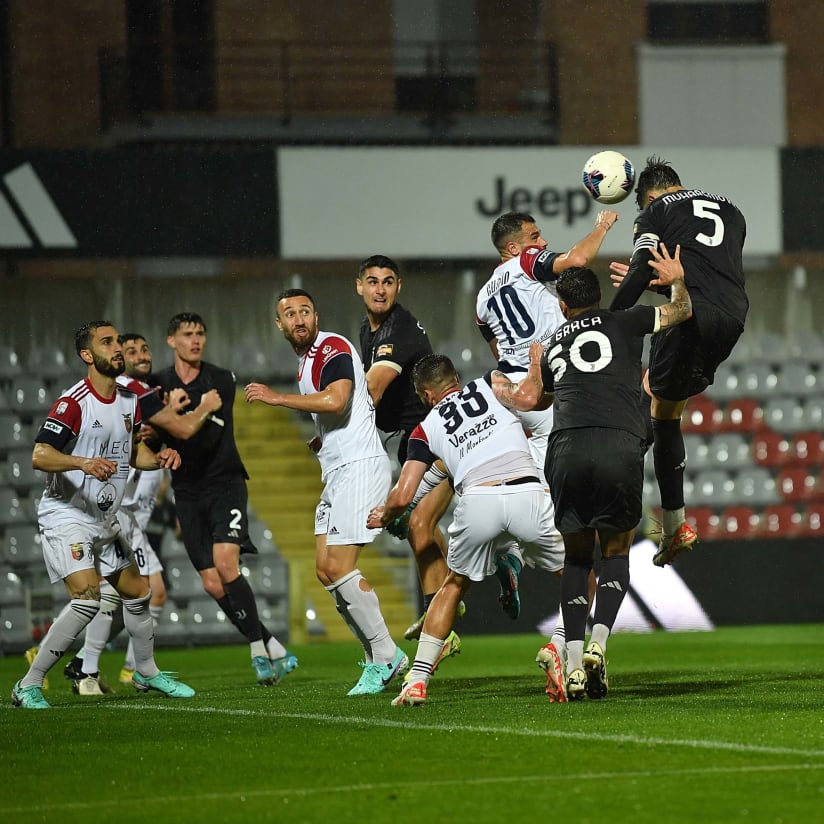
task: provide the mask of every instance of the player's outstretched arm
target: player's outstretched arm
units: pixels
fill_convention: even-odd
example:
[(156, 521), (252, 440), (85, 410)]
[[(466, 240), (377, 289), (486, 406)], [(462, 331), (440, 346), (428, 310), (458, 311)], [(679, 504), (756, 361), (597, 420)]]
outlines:
[(518, 383), (513, 383), (507, 375), (497, 370), (491, 373), (491, 386), (496, 397), (504, 406), (521, 411), (528, 411), (548, 408), (552, 402), (552, 395), (544, 392), (540, 364), (544, 346), (534, 341), (529, 348), (530, 362), (527, 376)]
[(383, 528), (404, 512), (411, 502), (428, 466), (425, 462), (408, 459), (404, 464), (397, 482), (390, 492), (384, 504), (373, 508), (369, 514), (367, 521), (367, 528)]
[(108, 480), (117, 470), (117, 464), (111, 460), (101, 457), (92, 458), (64, 453), (47, 443), (37, 442), (33, 450), (32, 457), (33, 468), (44, 472), (54, 473), (79, 470), (100, 480)]

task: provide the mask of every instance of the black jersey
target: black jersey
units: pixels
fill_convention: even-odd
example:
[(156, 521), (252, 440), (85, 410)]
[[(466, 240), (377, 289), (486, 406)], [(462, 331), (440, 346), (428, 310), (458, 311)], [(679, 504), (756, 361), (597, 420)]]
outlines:
[(746, 234), (746, 221), (740, 210), (725, 197), (698, 190), (685, 189), (656, 197), (637, 218), (634, 228), (634, 248), (628, 274), (611, 303), (610, 309), (625, 309), (634, 304), (656, 273), (647, 263), (651, 258), (650, 249), (663, 242), (672, 256), (678, 243), (681, 247), (680, 257), (685, 273), (685, 281), (693, 303), (710, 302), (738, 321), (743, 327), (749, 304), (746, 294), (742, 255)]
[(172, 484), (175, 489), (190, 489), (235, 477), (249, 478), (236, 447), (233, 429), (233, 406), (236, 389), (235, 379), (232, 372), (202, 361), (200, 371), (195, 379), (186, 385), (171, 366), (155, 375), (156, 381), (165, 394), (175, 388), (183, 388), (191, 399), (187, 409), (194, 410), (199, 404), (203, 395), (211, 389), (217, 389), (222, 401), (221, 409), (212, 414), (200, 430), (188, 440), (180, 440), (167, 435), (166, 442), (181, 454), (181, 467), (172, 472)]
[(376, 426), (384, 432), (406, 431), (410, 432), (426, 415), (428, 411), (415, 392), (411, 375), (413, 367), (424, 356), (433, 352), (425, 330), (414, 316), (400, 304), (396, 304), (376, 332), (371, 331), (368, 318), (364, 318), (360, 332), (361, 357), (366, 371), (375, 363), (385, 363), (399, 372), (399, 376), (390, 383), (376, 408)]
[(657, 308), (641, 305), (625, 311), (613, 312), (600, 308), (585, 312), (564, 323), (549, 339), (540, 363), (545, 392), (555, 392), (553, 431), (585, 427), (599, 427), (625, 430), (642, 438), (646, 435), (640, 404), (641, 364), (644, 335), (654, 332)]

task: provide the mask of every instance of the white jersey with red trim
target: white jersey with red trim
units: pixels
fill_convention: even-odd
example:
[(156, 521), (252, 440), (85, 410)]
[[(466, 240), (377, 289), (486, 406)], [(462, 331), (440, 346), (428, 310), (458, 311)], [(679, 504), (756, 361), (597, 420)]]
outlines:
[(324, 390), (329, 384), (340, 378), (350, 378), (354, 383), (348, 404), (342, 414), (324, 413), (311, 413), (322, 444), (318, 454), (324, 481), (327, 473), (336, 467), (366, 458), (386, 455), (375, 424), (375, 408), (368, 391), (363, 364), (353, 344), (341, 335), (319, 331), (311, 349), (300, 358), (298, 374), (299, 389), (302, 395), (314, 394)]
[(90, 458), (103, 457), (117, 464), (117, 472), (104, 482), (79, 470), (48, 473), (45, 492), (38, 506), (38, 519), (43, 527), (79, 517), (89, 522), (110, 522), (120, 506), (128, 478), (135, 433), (140, 422), (140, 415), (136, 394), (117, 384), (114, 396), (108, 399), (98, 395), (87, 379), (83, 379), (66, 391), (55, 403), (35, 438), (36, 442), (46, 443), (67, 454)]
[[(480, 483), (518, 477), (536, 476), (536, 471), (521, 424), (511, 412), (497, 400), (490, 385), (480, 378), (468, 382), (463, 388), (450, 393), (434, 406), (425, 419), (410, 435), (409, 459), (439, 457), (444, 462), (457, 492)], [(431, 454), (425, 457), (420, 449), (423, 445), (415, 442), (423, 441)]]
[(529, 247), (524, 253), (501, 263), (480, 290), (476, 300), (476, 321), (486, 339), (497, 341), (500, 368), (504, 371), (527, 370), (529, 365), (529, 345), (534, 342), (545, 344), (550, 336), (564, 321), (559, 302), (545, 282), (538, 277), (534, 265), (538, 257), (547, 258), (545, 266), (551, 269), (551, 260), (556, 254), (541, 250), (537, 247)]

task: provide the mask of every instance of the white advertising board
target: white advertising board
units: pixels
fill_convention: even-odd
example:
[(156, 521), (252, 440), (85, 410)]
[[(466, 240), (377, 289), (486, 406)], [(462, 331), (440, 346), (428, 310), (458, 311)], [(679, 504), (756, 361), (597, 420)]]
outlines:
[[(581, 169), (589, 156), (602, 148), (615, 148), (628, 156), (639, 172), (649, 154), (658, 154), (672, 163), (686, 186), (724, 194), (740, 207), (748, 220), (747, 256), (761, 257), (779, 254), (782, 249), (779, 151), (774, 149), (583, 146), (538, 148), (386, 148), (382, 147), (286, 148), (277, 149), (281, 226), (281, 255), (287, 259), (359, 258), (378, 252), (401, 258), (459, 258), (496, 257), (488, 235), (493, 221), (501, 213), (512, 210), (529, 212), (536, 218), (551, 249), (564, 252), (591, 230), (598, 210), (605, 207), (592, 200), (581, 184)], [(623, 260), (630, 256), (635, 205), (633, 194), (615, 208), (621, 217), (602, 245), (601, 255)]]

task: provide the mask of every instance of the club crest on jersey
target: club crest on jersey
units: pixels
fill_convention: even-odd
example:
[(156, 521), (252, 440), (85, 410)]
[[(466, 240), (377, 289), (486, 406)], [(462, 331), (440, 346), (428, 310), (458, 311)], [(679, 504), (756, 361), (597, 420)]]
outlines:
[(375, 355), (376, 358), (392, 355), (393, 351), (393, 344), (381, 344), (377, 349)]
[(61, 401), (57, 406), (55, 410), (55, 414), (59, 416), (64, 414), (67, 410), (68, 406), (67, 402)]
[(127, 433), (131, 433), (132, 429), (132, 423), (131, 412), (126, 414), (122, 414), (124, 421), (124, 425)]
[(84, 553), (84, 545), (81, 543), (74, 543), (70, 545), (70, 549), (73, 560), (78, 561), (82, 560)]

